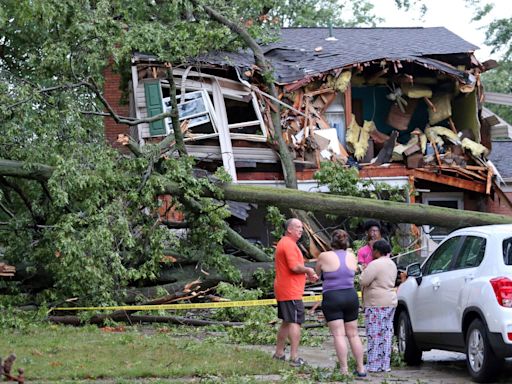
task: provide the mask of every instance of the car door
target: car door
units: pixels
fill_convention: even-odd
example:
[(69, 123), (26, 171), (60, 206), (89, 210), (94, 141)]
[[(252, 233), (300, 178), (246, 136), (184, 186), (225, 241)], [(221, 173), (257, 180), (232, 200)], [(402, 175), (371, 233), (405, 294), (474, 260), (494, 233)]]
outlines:
[(440, 309), (443, 305), (443, 300), (441, 290), (445, 276), (455, 262), (463, 237), (461, 236), (456, 236), (448, 239), (441, 244), (432, 254), (427, 260), (422, 267), (422, 277), (412, 297), (412, 301), (409, 307), (409, 314), (412, 322), (412, 326), (415, 332), (438, 332), (442, 327), (442, 323), (444, 316), (444, 311)]
[(464, 345), (464, 339), (457, 339), (461, 336), (462, 324), (462, 314), (468, 300), (468, 293), (467, 286), (475, 276), (475, 271), (482, 261), (485, 254), (486, 244), (486, 238), (472, 235), (464, 237), (455, 261), (449, 271), (440, 275), (439, 286), (437, 290), (437, 296), (439, 296), (439, 302), (438, 315), (441, 326), (440, 332), (452, 334), (457, 340), (453, 339), (457, 344)]

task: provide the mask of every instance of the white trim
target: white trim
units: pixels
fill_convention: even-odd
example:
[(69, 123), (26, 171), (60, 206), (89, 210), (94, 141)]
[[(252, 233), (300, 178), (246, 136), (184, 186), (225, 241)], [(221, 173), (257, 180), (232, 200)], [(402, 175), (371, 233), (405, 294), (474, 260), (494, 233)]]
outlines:
[(233, 152), (225, 104), (221, 86), (216, 81), (212, 83), (213, 91), (213, 99), (215, 106), (215, 111), (217, 115), (219, 124), (218, 126), (219, 136), (219, 141), (224, 169), (230, 174), (232, 181), (236, 183), (237, 179), (236, 169)]
[[(320, 186), (318, 185), (318, 181), (314, 180), (298, 180), (298, 189), (302, 191), (313, 192), (329, 192), (328, 187), (324, 185)], [(393, 187), (403, 187), (409, 184), (408, 177), (401, 176), (399, 177), (377, 177), (379, 178), (372, 177), (371, 180), (375, 182), (385, 183)], [(285, 188), (285, 182), (282, 180), (239, 180), (237, 184), (254, 185), (262, 185), (283, 188)]]
[[(138, 81), (138, 71), (136, 65), (132, 65), (131, 69), (132, 75), (132, 87), (134, 107), (135, 115), (136, 119), (141, 119), (140, 109), (138, 103), (137, 99), (139, 82)], [(143, 130), (141, 124), (136, 125), (137, 135), (137, 143), (140, 145), (144, 145), (144, 141), (142, 133)]]

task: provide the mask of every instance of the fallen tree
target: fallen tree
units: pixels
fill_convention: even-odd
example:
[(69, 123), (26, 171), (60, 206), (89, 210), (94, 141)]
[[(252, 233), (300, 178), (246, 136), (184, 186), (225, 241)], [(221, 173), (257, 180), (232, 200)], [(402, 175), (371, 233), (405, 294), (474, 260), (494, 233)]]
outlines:
[[(333, 195), (322, 193), (307, 192), (296, 190), (267, 187), (229, 184), (220, 186), (226, 199), (235, 201), (248, 202), (277, 206), (281, 208), (294, 208), (321, 213), (372, 218), (398, 223), (408, 223), (422, 225), (426, 224), (437, 225), (453, 229), (458, 227), (492, 224), (505, 224), (512, 223), (512, 217), (508, 216), (472, 211), (468, 211), (438, 207), (421, 204), (411, 204), (355, 197)], [(180, 188), (175, 184), (166, 184), (165, 192), (176, 195), (180, 193)], [(210, 194), (205, 190), (205, 196)]]
[[(200, 222), (208, 213), (202, 212), (203, 206), (200, 200), (214, 197), (217, 202), (208, 209), (214, 211), (222, 207), (221, 199), (277, 206), (284, 209), (298, 209), (347, 217), (355, 216), (380, 219), (392, 222), (437, 225), (453, 228), (476, 225), (512, 223), (512, 217), (471, 211), (464, 211), (417, 204), (410, 204), (320, 193), (306, 192), (284, 188), (260, 187), (230, 184), (215, 179), (215, 186), (210, 183), (198, 185), (193, 199), (182, 183), (168, 181), (161, 173), (154, 173), (148, 179), (157, 184), (153, 194), (169, 194), (184, 207), (190, 207), (190, 223)], [(208, 252), (213, 252), (214, 248), (213, 244), (204, 244), (205, 248), (184, 255), (174, 249), (162, 249), (162, 254), (173, 259), (172, 263), (159, 265), (152, 277), (144, 279), (140, 278), (118, 285), (112, 293), (116, 300), (127, 303), (133, 303), (142, 298), (146, 300), (161, 296), (163, 291), (175, 296), (183, 295), (189, 290), (207, 289), (213, 287), (223, 280), (249, 287), (257, 285), (254, 275), (256, 270), (269, 271), (274, 266), (263, 251), (253, 245), (254, 251), (244, 245), (248, 243), (223, 220), (217, 220), (214, 224), (227, 242), (233, 244), (254, 261), (249, 261), (239, 257), (223, 255), (224, 265), (208, 259)], [(7, 175), (12, 178), (32, 179), (38, 182), (49, 182), (56, 169), (42, 164), (32, 164), (30, 167), (20, 162), (0, 162), (0, 177)], [(43, 290), (45, 282), (52, 285), (51, 268), (43, 268), (40, 280), (32, 276), (31, 285)], [(54, 233), (56, 228), (37, 227), (32, 230), (34, 234)], [(120, 261), (136, 269), (140, 262)], [(30, 276), (26, 271), (28, 265), (19, 271), (20, 276)], [(217, 231), (207, 228), (203, 228), (203, 234)], [(59, 263), (60, 254), (56, 253), (55, 263)], [(135, 210), (135, 215), (146, 216), (142, 212)], [(163, 226), (156, 220), (153, 225)], [(140, 286), (129, 287), (133, 283)], [(132, 258), (124, 256), (128, 261)], [(134, 228), (131, 232), (138, 233)], [(129, 256), (130, 250), (125, 250)]]
[[(217, 187), (221, 189), (224, 200), (229, 200), (277, 206), (284, 209), (299, 209), (312, 212), (372, 218), (398, 223), (408, 223), (420, 225), (437, 225), (453, 229), (466, 226), (512, 223), (512, 217), (503, 215), (431, 206), (417, 203), (412, 204), (356, 197), (334, 195), (326, 193), (306, 192), (293, 189), (218, 183)], [(48, 179), (52, 173), (52, 167), (40, 164), (31, 165), (32, 171), (27, 172), (25, 167), (21, 162), (0, 160), (0, 176), (6, 175), (15, 177), (44, 179)], [(184, 190), (179, 184), (166, 182), (161, 191), (162, 194), (170, 194), (174, 196), (183, 196)], [(205, 187), (201, 194), (206, 197), (214, 197), (213, 193)], [(234, 236), (231, 230), (228, 236)]]

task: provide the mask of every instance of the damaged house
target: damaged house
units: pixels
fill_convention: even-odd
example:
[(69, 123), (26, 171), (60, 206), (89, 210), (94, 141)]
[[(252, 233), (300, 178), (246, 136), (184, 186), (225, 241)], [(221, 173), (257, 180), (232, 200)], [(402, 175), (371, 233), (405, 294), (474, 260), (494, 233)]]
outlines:
[[(359, 168), (361, 177), (400, 186), (408, 185), (415, 192), (410, 201), (446, 207), (487, 212), (512, 213), (508, 196), (500, 189), (496, 169), (488, 159), (491, 149), (491, 123), (482, 115), (483, 89), (479, 75), (492, 64), (478, 62), (473, 54), (476, 47), (444, 28), (282, 28), (279, 41), (262, 48), (272, 64), (281, 107), (281, 122), (286, 142), (293, 153), (299, 187), (303, 190), (319, 190), (313, 176), (322, 161), (335, 161)], [(211, 171), (222, 165), (236, 183), (284, 186), (282, 170), (273, 137), (270, 97), (265, 91), (251, 51), (241, 52), (214, 52), (174, 67), (180, 119), (188, 153), (196, 158), (200, 167)], [(129, 105), (119, 106), (119, 76), (106, 72), (106, 98), (120, 113), (139, 118), (154, 116), (168, 110), (170, 89), (163, 64), (150, 54), (135, 53), (132, 58)], [(140, 143), (159, 141), (173, 130), (169, 120), (140, 125), (128, 133), (125, 127), (106, 120), (106, 135), (113, 144), (119, 134), (129, 134)], [(238, 206), (238, 217), (244, 220), (250, 215), (244, 235), (268, 245), (268, 239), (258, 231), (262, 226), (264, 213)], [(446, 234), (442, 228), (423, 228), (436, 240)]]

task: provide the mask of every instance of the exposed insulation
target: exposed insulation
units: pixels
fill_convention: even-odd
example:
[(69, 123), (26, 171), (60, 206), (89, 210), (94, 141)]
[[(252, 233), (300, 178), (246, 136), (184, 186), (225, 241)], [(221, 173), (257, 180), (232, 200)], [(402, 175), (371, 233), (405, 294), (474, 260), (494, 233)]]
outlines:
[(458, 144), (460, 140), (458, 135), (450, 129), (447, 128), (442, 126), (436, 126), (434, 127), (430, 127), (426, 129), (426, 131), (428, 130), (430, 135), (448, 137), (454, 144)]
[(435, 112), (432, 108), (428, 110), (429, 116), (429, 124), (434, 125), (446, 119), (452, 115), (451, 100), (451, 94), (440, 94), (435, 96), (430, 100), (435, 107)]
[(332, 76), (328, 76), (327, 81), (327, 86), (336, 90), (340, 92), (345, 92), (350, 83), (351, 79), (351, 72), (349, 71), (343, 71), (336, 79)]
[(401, 88), (404, 94), (410, 98), (412, 99), (416, 99), (425, 97), (430, 98), (432, 97), (432, 92), (431, 88), (425, 85), (412, 84), (406, 83), (402, 83)]
[(489, 151), (486, 147), (468, 138), (464, 138), (462, 141), (462, 147), (470, 151), (473, 155), (477, 157), (481, 157), (482, 155), (486, 155), (490, 152)]
[(363, 127), (359, 126), (356, 121), (355, 116), (352, 114), (351, 122), (347, 130), (346, 138), (347, 144), (349, 144), (354, 153), (354, 157), (359, 161), (363, 159), (368, 149), (370, 134), (376, 127), (373, 121), (364, 121)]

